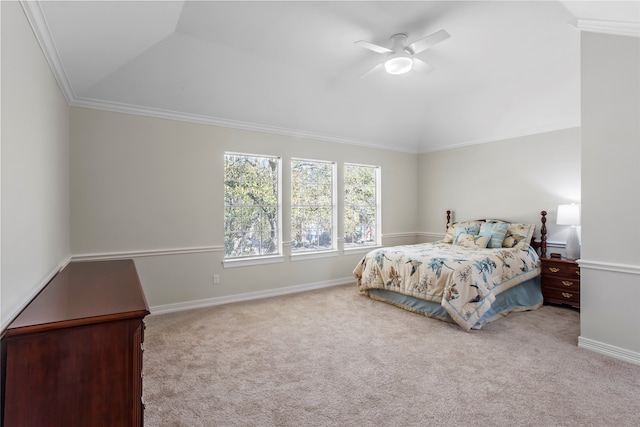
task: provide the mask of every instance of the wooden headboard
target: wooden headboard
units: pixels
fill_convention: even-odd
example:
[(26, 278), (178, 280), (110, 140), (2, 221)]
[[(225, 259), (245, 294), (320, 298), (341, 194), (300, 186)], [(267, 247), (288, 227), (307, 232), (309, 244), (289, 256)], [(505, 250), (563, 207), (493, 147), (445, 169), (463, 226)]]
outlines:
[[(540, 212), (541, 218), (540, 238), (540, 242), (536, 241), (535, 237), (532, 237), (530, 244), (534, 248), (539, 251), (541, 257), (546, 257), (547, 243), (547, 237), (546, 218), (547, 212), (543, 210)], [(446, 228), (451, 222), (451, 210), (446, 210)], [(480, 219), (479, 221), (486, 221), (486, 219)], [(502, 221), (505, 222), (510, 222), (508, 221)]]

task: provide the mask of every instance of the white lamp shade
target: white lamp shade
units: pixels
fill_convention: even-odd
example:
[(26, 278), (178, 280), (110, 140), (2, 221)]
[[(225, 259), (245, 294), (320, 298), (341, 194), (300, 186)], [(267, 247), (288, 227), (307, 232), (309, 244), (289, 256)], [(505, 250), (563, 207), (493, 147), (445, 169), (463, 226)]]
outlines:
[(580, 204), (567, 204), (558, 206), (557, 221), (557, 225), (569, 225), (576, 226), (580, 225)]
[(390, 74), (402, 74), (407, 72), (411, 70), (413, 62), (413, 59), (407, 56), (395, 56), (384, 62), (385, 70)]

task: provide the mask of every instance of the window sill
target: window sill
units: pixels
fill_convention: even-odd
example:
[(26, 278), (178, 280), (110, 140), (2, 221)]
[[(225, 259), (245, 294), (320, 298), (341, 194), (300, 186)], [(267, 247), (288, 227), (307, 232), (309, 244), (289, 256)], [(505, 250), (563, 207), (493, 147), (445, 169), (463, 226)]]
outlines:
[(335, 249), (330, 251), (322, 251), (306, 252), (291, 254), (290, 258), (292, 262), (306, 260), (332, 257), (336, 257), (340, 254)]
[(280, 255), (275, 256), (254, 257), (248, 258), (239, 258), (224, 260), (222, 263), (224, 268), (232, 268), (249, 266), (267, 264), (280, 263), (284, 261), (284, 256)]

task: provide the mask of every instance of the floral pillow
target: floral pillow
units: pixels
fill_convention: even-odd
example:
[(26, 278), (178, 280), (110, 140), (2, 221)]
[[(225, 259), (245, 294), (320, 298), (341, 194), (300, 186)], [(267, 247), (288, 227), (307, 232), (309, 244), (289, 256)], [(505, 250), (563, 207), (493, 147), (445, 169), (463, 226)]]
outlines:
[(491, 236), (487, 235), (483, 236), (464, 233), (460, 233), (456, 239), (454, 245), (470, 248), (481, 249), (486, 248)]
[[(455, 239), (456, 235), (456, 229), (459, 227), (463, 227), (476, 226), (479, 228), (482, 222), (480, 221), (467, 221), (464, 222), (451, 223), (447, 225), (447, 231), (443, 240), (441, 241), (444, 243), (453, 243)], [(475, 234), (478, 234), (477, 230)]]
[(535, 224), (509, 224), (506, 236), (502, 244), (502, 247), (528, 250), (535, 230)]
[(486, 246), (489, 248), (503, 248), (503, 242), (506, 236), (508, 229), (509, 224), (505, 222), (486, 222), (481, 225), (478, 235), (483, 236), (487, 235), (490, 236), (489, 244)]
[(478, 234), (480, 230), (480, 226), (478, 225), (473, 225), (469, 226), (457, 226), (455, 229), (455, 233), (454, 244), (460, 234), (464, 233), (474, 235), (478, 235)]

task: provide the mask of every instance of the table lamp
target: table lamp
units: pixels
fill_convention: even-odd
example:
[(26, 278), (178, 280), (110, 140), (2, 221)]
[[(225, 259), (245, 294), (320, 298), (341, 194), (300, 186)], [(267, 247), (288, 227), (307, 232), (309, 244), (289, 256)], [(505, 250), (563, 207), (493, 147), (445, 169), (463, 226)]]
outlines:
[(566, 248), (566, 258), (572, 260), (580, 259), (580, 244), (576, 227), (580, 225), (580, 204), (565, 204), (563, 205), (558, 205), (557, 222), (558, 225), (571, 225), (567, 239)]

